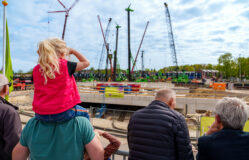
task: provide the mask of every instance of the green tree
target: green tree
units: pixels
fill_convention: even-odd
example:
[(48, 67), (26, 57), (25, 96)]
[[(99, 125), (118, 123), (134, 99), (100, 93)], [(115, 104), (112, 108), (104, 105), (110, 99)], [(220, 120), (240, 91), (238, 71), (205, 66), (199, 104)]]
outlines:
[(226, 53), (222, 55), (221, 55), (218, 60), (218, 64), (217, 68), (222, 74), (224, 78), (229, 78), (238, 76), (237, 75), (237, 69), (236, 62), (234, 61), (231, 53)]

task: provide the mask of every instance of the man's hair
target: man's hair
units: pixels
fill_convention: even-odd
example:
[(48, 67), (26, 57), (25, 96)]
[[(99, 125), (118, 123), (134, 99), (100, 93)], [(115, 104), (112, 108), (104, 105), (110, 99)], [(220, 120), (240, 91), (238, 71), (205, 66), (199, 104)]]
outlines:
[(7, 77), (2, 74), (0, 74), (0, 91), (1, 93), (4, 88), (6, 84), (7, 86), (8, 82), (8, 79), (6, 78)]
[(216, 104), (215, 109), (216, 114), (218, 114), (220, 118), (221, 122), (225, 128), (237, 129), (242, 130), (248, 118), (248, 108), (245, 102), (238, 98), (232, 97), (234, 98), (230, 98), (226, 97), (222, 99)]
[(158, 91), (157, 92), (155, 98), (156, 99), (165, 99), (168, 103), (172, 97), (173, 98), (175, 99), (175, 91), (171, 89), (162, 89)]

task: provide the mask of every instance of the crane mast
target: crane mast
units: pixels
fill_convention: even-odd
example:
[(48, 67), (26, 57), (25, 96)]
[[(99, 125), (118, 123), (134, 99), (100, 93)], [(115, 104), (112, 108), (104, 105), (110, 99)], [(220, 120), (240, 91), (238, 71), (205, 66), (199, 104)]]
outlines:
[(176, 52), (174, 39), (172, 27), (170, 15), (168, 7), (168, 4), (166, 3), (164, 3), (166, 11), (165, 10), (166, 18), (166, 22), (168, 30), (168, 33), (170, 48), (173, 60), (173, 64), (175, 65), (176, 69), (177, 72), (178, 70), (178, 64)]
[[(98, 74), (100, 74), (100, 70), (102, 67), (105, 55), (105, 51), (107, 52), (109, 51), (106, 51), (110, 49), (105, 45), (108, 45), (106, 41), (108, 40), (110, 30), (110, 26), (111, 24), (112, 18), (109, 18), (107, 26), (105, 32), (103, 36), (104, 36), (104, 41), (102, 47), (102, 49), (99, 61), (98, 68)], [(108, 54), (107, 56), (107, 64), (108, 62)], [(107, 67), (106, 69), (106, 75), (107, 73)], [(101, 25), (100, 18), (99, 20), (99, 21)]]

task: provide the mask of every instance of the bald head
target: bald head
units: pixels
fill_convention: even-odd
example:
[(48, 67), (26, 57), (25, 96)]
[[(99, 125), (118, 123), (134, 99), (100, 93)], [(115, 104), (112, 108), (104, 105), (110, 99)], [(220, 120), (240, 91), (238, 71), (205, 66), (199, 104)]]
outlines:
[(174, 109), (175, 107), (175, 103), (176, 95), (174, 90), (170, 89), (163, 89), (158, 91), (157, 92), (155, 98), (155, 99), (163, 102), (167, 104), (170, 108)]

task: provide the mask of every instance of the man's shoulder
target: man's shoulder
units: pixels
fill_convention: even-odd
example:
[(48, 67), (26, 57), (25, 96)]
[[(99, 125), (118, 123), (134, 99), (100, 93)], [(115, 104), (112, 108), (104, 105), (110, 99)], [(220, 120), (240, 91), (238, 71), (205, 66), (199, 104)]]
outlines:
[(73, 128), (75, 127), (79, 129), (79, 130), (84, 129), (84, 128), (89, 126), (90, 123), (89, 120), (84, 117), (80, 117), (80, 116), (64, 122), (56, 123), (50, 122), (52, 123), (46, 123), (36, 119), (35, 117), (31, 118), (28, 122), (25, 127), (26, 128), (29, 130), (36, 129), (36, 130), (38, 129), (51, 128), (51, 127), (55, 129), (65, 128), (65, 127), (69, 128)]
[(84, 124), (82, 123), (86, 124), (84, 123), (90, 123), (88, 119), (85, 117), (81, 116), (77, 116), (76, 118), (75, 116), (75, 120), (78, 122)]
[(0, 104), (0, 112), (2, 113), (6, 113), (6, 112), (10, 114), (17, 114), (17, 111), (11, 106), (7, 104), (1, 103)]
[(245, 141), (249, 141), (249, 133), (247, 132), (236, 130), (223, 130), (225, 129), (222, 130), (209, 135), (199, 137), (198, 142), (203, 143), (209, 143), (213, 141), (218, 142), (217, 140), (221, 141), (225, 140), (226, 142), (229, 138), (231, 140), (235, 139), (240, 140), (237, 138), (240, 138), (244, 140)]
[(146, 107), (136, 111), (132, 116), (132, 119), (148, 117), (162, 120), (169, 120), (173, 122), (178, 123), (185, 122), (185, 117), (184, 119), (183, 115), (176, 111), (169, 108), (169, 107), (156, 104), (157, 103), (152, 103)]

